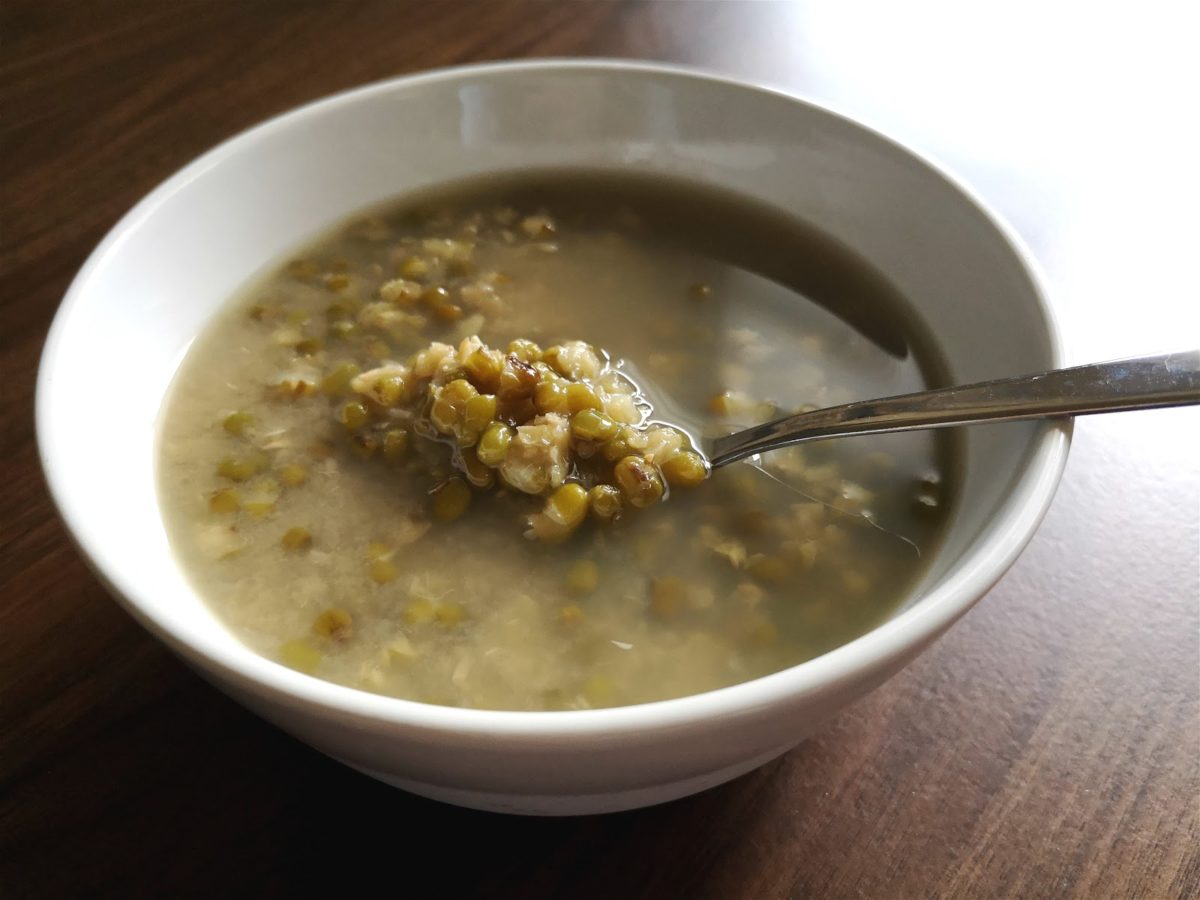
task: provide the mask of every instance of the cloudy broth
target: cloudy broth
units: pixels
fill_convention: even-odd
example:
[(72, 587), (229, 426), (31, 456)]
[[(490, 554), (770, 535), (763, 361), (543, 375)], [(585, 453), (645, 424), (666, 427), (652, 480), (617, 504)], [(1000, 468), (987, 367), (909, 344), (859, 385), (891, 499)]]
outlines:
[[(800, 409), (917, 390), (945, 381), (938, 357), (904, 299), (865, 262), (815, 229), (777, 212), (692, 184), (580, 171), (496, 177), (411, 196), (363, 213), (293, 253), (287, 262), (237, 295), (196, 341), (183, 362), (162, 413), (159, 460), (160, 499), (173, 548), (197, 590), (231, 631), (255, 651), (317, 677), (369, 691), (430, 703), (493, 709), (558, 710), (640, 703), (711, 690), (793, 666), (864, 634), (892, 614), (918, 581), (945, 528), (955, 491), (956, 436), (932, 431), (811, 443), (732, 465), (646, 509), (624, 508), (614, 521), (586, 521), (561, 544), (531, 540), (525, 522), (541, 501), (502, 485), (471, 491), (466, 511), (444, 518), (435, 505), (448, 480), (460, 478), (450, 449), (413, 433), (363, 444), (344, 422), (349, 374), (405, 361), (433, 341), (453, 346), (474, 335), (495, 348), (526, 338), (544, 348), (575, 339), (593, 344), (652, 407), (649, 418), (678, 426), (696, 442)], [(401, 305), (395, 285), (418, 285)]]

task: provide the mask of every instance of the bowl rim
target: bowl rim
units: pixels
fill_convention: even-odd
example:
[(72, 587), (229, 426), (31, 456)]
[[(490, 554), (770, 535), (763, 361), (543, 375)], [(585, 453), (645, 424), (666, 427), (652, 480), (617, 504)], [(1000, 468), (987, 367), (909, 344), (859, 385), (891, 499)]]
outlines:
[(964, 197), (1004, 239), (1026, 272), (1045, 328), (1053, 366), (1063, 365), (1062, 339), (1037, 262), (1013, 228), (942, 164), (858, 120), (804, 94), (681, 65), (610, 58), (548, 58), (450, 66), (384, 79), (329, 95), (279, 114), (239, 132), (185, 165), (148, 193), (109, 230), (73, 279), (52, 322), (41, 356), (36, 386), (35, 415), (39, 457), (52, 500), (89, 567), (128, 613), (187, 660), (216, 673), (224, 683), (289, 706), (315, 708), (325, 715), (384, 725), (472, 736), (558, 742), (598, 735), (646, 734), (673, 730), (787, 704), (885, 669), (888, 665), (916, 653), (980, 600), (1017, 558), (1041, 522), (1056, 491), (1068, 455), (1071, 420), (1041, 422), (1024, 465), (993, 521), (961, 566), (917, 602), (865, 634), (818, 657), (765, 676), (707, 692), (635, 705), (591, 710), (545, 711), (482, 710), (434, 705), (371, 693), (302, 674), (258, 654), (232, 636), (218, 638), (179, 632), (155, 612), (161, 602), (144, 595), (118, 571), (109, 571), (86, 510), (66, 492), (59, 470), (67, 463), (50, 441), (56, 412), (51, 408), (49, 383), (57, 364), (66, 323), (85, 296), (93, 271), (122, 244), (124, 237), (180, 189), (229, 156), (273, 132), (327, 109), (426, 84), (472, 77), (554, 71), (634, 74), (711, 84), (770, 95), (810, 107), (856, 127), (927, 167)]

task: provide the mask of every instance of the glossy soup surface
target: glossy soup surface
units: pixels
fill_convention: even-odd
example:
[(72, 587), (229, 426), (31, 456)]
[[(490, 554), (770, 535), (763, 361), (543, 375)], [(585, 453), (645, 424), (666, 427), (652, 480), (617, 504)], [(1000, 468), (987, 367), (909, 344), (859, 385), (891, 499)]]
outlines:
[[(361, 689), (431, 703), (498, 709), (578, 709), (671, 698), (741, 682), (813, 658), (874, 628), (903, 601), (935, 549), (952, 503), (953, 436), (927, 433), (844, 439), (778, 451), (725, 469), (645, 510), (626, 508), (614, 522), (588, 521), (560, 545), (530, 540), (524, 522), (543, 501), (501, 486), (472, 491), (468, 508), (455, 518), (434, 514), (438, 488), (457, 474), (449, 448), (416, 435), (364, 444), (344, 424), (348, 373), (406, 360), (433, 341), (456, 345), (471, 334), (502, 350), (515, 338), (533, 339), (543, 348), (578, 338), (602, 349), (653, 406), (652, 419), (678, 425), (698, 441), (796, 410), (915, 390), (941, 380), (940, 366), (901, 296), (853, 254), (796, 220), (692, 185), (568, 172), (487, 180), (408, 198), (362, 215), (296, 252), (289, 262), (235, 298), (188, 352), (162, 413), (159, 481), (172, 546), (201, 594), (233, 632), (259, 653), (310, 674)], [(421, 285), (422, 298), (401, 307), (380, 295), (396, 279)]]

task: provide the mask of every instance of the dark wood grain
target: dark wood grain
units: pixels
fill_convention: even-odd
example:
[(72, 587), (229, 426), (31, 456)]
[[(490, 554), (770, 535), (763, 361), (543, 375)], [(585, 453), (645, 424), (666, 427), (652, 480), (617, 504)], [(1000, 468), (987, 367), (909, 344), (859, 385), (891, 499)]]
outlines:
[[(847, 20), (825, 4), (565, 2), (4, 2), (0, 30), (0, 274), (0, 894), (11, 897), (174, 895), (364, 895), (527, 897), (1195, 897), (1200, 883), (1200, 608), (1196, 415), (1181, 410), (1080, 423), (1068, 473), (1049, 518), (1021, 561), (983, 603), (917, 663), (786, 757), (725, 787), (657, 809), (567, 821), (521, 820), (459, 810), (395, 792), (333, 763), (253, 717), (196, 678), (123, 614), (86, 570), (54, 514), (38, 469), (31, 414), (35, 371), (46, 328), (71, 277), (106, 230), (147, 190), (204, 149), (275, 112), (363, 81), (454, 62), (535, 55), (620, 55), (700, 63), (806, 91), (868, 116), (950, 162), (1013, 220), (1047, 269), (1072, 346), (1093, 358), (1172, 349), (1195, 324), (1195, 273), (1173, 249), (1194, 254), (1195, 183), (1177, 178), (1196, 159), (1157, 111), (1185, 98), (1194, 84), (1171, 19), (1067, 21), (1024, 11), (1081, 55), (1068, 66), (1039, 38), (1003, 51), (1021, 59), (998, 87), (986, 51), (954, 48), (997, 29), (1011, 42), (1012, 20), (917, 8), (891, 38), (915, 47), (898, 69), (871, 69)], [(1125, 191), (1062, 150), (1072, 136), (1103, 133), (1112, 160), (1136, 154), (1087, 103), (1086, 85), (1105, 72), (1106, 40), (1121, 43), (1121, 80), (1139, 99), (1122, 113), (1159, 149)], [(954, 140), (945, 123), (973, 120), (955, 92), (966, 84), (1009, 142)], [(1041, 96), (1071, 98), (1072, 130), (1053, 131), (1059, 115), (1029, 118)], [(906, 66), (956, 71), (922, 92), (899, 89), (921, 73)], [(1087, 227), (1102, 215), (1086, 202), (1103, 185), (1112, 199), (1105, 231)], [(1140, 291), (1142, 317), (1123, 314), (1131, 285), (1184, 289)]]

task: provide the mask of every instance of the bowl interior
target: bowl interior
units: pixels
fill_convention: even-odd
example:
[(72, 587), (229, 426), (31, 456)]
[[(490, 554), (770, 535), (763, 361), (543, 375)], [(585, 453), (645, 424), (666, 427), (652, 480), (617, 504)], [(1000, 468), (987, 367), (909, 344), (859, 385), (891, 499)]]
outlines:
[[(39, 385), (39, 434), (43, 459), (55, 496), (73, 532), (99, 572), (144, 622), (193, 658), (221, 643), (227, 658), (250, 657), (213, 617), (174, 564), (158, 509), (154, 476), (156, 422), (165, 391), (185, 351), (207, 320), (243, 283), (300, 243), (355, 210), (407, 191), (492, 171), (574, 166), (658, 172), (734, 190), (802, 216), (865, 255), (909, 297), (942, 350), (956, 380), (969, 381), (1049, 367), (1057, 363), (1054, 332), (1028, 269), (1001, 229), (954, 184), (902, 148), (848, 120), (792, 98), (694, 74), (627, 65), (546, 63), (449, 71), (377, 85), (317, 103), (263, 125), (216, 149), (165, 183), (125, 218), (97, 250), (73, 285), (48, 342)], [(1034, 454), (1054, 436), (1051, 426), (1005, 425), (972, 429), (966, 439), (966, 476), (951, 533), (909, 604), (971, 567), (981, 579), (996, 578), (1008, 560), (994, 544), (1024, 540), (1041, 510), (1016, 523), (1013, 504), (1048, 501), (1058, 469), (1017, 497), (1012, 492)]]

